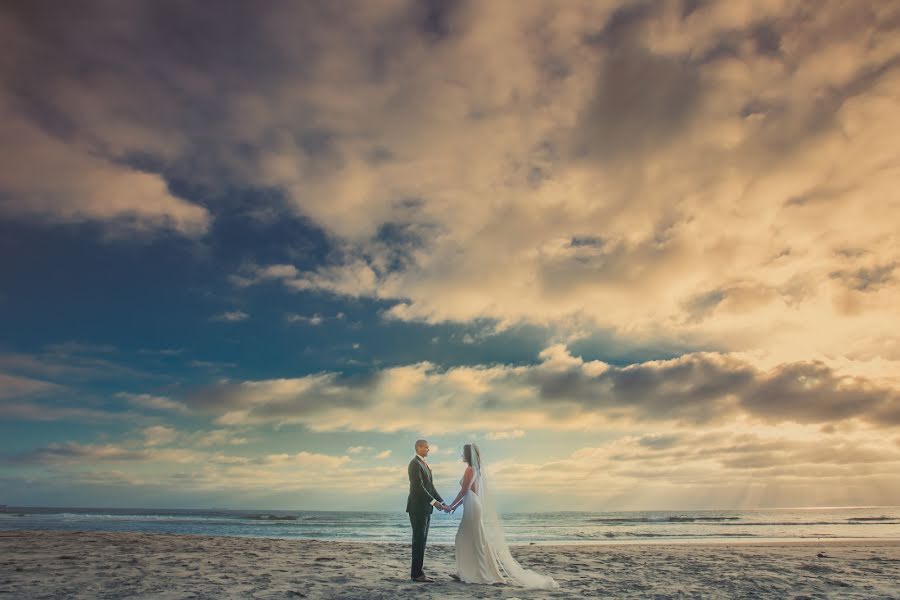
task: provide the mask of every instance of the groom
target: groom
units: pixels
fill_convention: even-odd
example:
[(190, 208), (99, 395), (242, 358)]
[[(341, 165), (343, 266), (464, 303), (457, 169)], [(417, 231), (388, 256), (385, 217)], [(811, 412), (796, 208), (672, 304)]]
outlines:
[(424, 556), (431, 516), (434, 507), (449, 512), (449, 507), (443, 504), (443, 500), (434, 487), (431, 470), (425, 460), (429, 452), (429, 443), (425, 440), (421, 439), (416, 441), (415, 446), (416, 455), (409, 464), (408, 469), (410, 488), (406, 511), (409, 515), (410, 522), (412, 527), (412, 557), (411, 578), (417, 582), (433, 582), (434, 580), (424, 574), (423, 570)]

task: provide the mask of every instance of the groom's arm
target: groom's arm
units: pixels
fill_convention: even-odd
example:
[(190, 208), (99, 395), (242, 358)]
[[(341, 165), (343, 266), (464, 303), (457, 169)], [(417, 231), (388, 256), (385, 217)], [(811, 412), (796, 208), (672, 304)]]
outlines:
[[(443, 499), (437, 491), (434, 485), (432, 480), (429, 478), (427, 481), (423, 480), (423, 483), (427, 485), (430, 496), (436, 499), (431, 503), (436, 507), (438, 507), (438, 504), (443, 504)], [(420, 474), (425, 472), (420, 469)]]
[(443, 499), (437, 491), (432, 482), (431, 487), (432, 496), (436, 498), (440, 503), (444, 503)]
[[(427, 486), (430, 496), (436, 499), (436, 501), (442, 504), (443, 503), (443, 499), (437, 491), (432, 481), (428, 480), (427, 482), (423, 482)], [(436, 507), (438, 505), (433, 502)]]

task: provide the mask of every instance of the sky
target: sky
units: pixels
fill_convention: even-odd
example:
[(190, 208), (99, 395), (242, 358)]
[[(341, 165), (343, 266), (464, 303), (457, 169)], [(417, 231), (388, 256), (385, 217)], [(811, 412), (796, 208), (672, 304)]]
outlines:
[(507, 510), (657, 510), (900, 505), (900, 38), (900, 4), (881, 1), (407, 1), (219, 3), (14, 0), (0, 5), (0, 503), (9, 505), (296, 509), (404, 510), (414, 440), (428, 438), (437, 489), (451, 499), (459, 487), (461, 445), (475, 440)]

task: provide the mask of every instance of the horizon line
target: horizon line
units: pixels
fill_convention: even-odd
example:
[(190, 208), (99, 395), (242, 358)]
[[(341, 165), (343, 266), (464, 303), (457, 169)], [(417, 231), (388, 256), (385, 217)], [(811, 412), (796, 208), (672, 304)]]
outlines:
[[(315, 509), (253, 508), (205, 507), (198, 508), (176, 507), (120, 506), (33, 505), (12, 505), (0, 504), (0, 512), (8, 512), (14, 509), (66, 509), (93, 510), (135, 510), (152, 511), (157, 510), (196, 511), (269, 512), (310, 512), (333, 513), (337, 512), (356, 513), (388, 513), (405, 512), (400, 510)], [(744, 508), (690, 508), (668, 509), (616, 509), (594, 510), (535, 510), (504, 512), (508, 514), (572, 513), (637, 512), (713, 512), (767, 510), (824, 510), (849, 509), (900, 508), (899, 505), (860, 505), (838, 506), (791, 506)]]

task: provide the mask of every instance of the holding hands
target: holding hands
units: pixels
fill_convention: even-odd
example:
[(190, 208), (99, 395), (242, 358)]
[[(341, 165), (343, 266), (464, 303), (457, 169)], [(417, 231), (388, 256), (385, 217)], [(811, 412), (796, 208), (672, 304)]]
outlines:
[(448, 505), (442, 502), (439, 502), (433, 506), (441, 511), (449, 514), (455, 511), (458, 506), (454, 506)]

